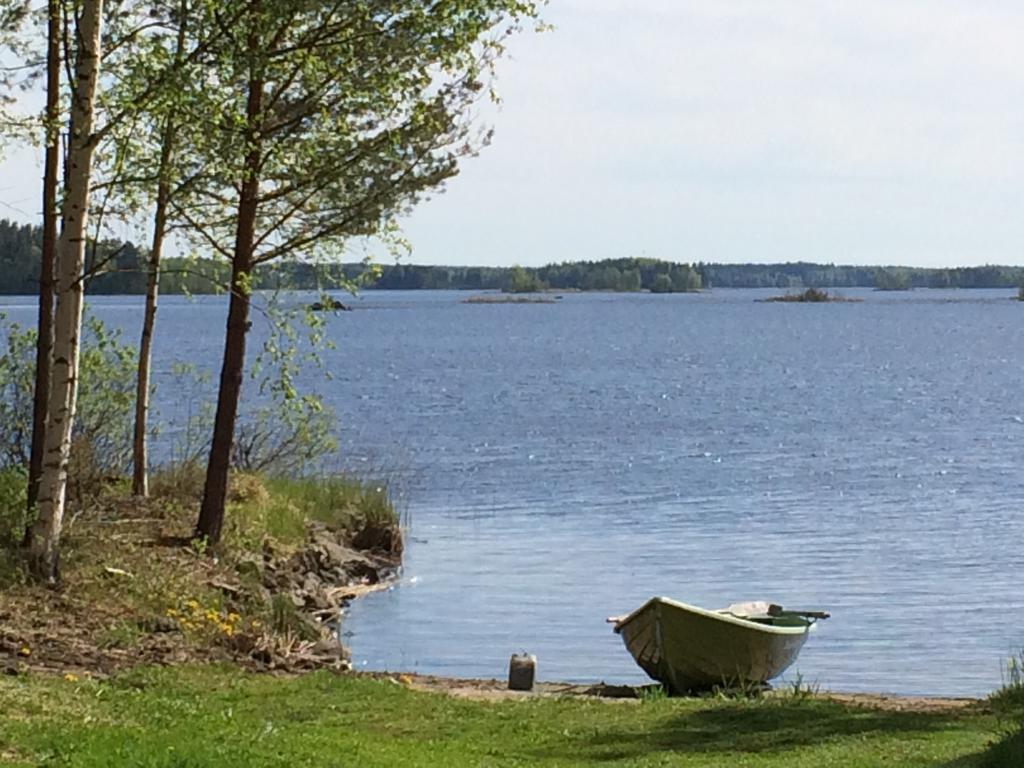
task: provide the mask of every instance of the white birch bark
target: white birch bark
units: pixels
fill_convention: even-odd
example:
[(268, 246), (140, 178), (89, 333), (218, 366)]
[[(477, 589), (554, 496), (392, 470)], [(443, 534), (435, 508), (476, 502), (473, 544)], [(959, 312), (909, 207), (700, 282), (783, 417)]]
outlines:
[(100, 67), (100, 52), (103, 0), (83, 0), (78, 21), (76, 41), (75, 82), (72, 98), (65, 195), (61, 211), (61, 231), (57, 245), (56, 300), (51, 388), (48, 401), (42, 472), (37, 500), (37, 518), (33, 526), (30, 554), (33, 570), (41, 577), (54, 583), (59, 577), (59, 548), (65, 506), (68, 464), (78, 390), (79, 348), (82, 316), (84, 255), (92, 162), (95, 145), (93, 133), (94, 106)]

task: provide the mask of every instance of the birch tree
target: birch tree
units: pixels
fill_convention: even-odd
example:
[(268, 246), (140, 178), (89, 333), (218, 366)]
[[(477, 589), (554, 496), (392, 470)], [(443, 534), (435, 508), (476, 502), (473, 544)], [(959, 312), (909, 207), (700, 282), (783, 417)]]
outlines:
[(524, 0), (427, 0), (415, 3), (392, 0), (224, 0), (213, 15), (237, 10), (238, 21), (224, 45), (218, 47), (203, 88), (218, 95), (216, 110), (189, 118), (204, 124), (216, 150), (210, 160), (220, 183), (205, 190), (200, 206), (203, 216), (182, 212), (206, 246), (231, 262), (230, 296), (215, 421), (196, 536), (216, 544), (222, 530), (232, 443), (244, 373), (254, 270), (272, 261), (288, 257), (309, 259), (342, 247), (348, 238), (373, 234), (457, 172), (459, 160), (475, 153), (490, 136), (474, 129), (470, 109), (486, 89), (484, 79), (506, 36), (536, 14), (536, 3)]
[(68, 465), (77, 394), (83, 291), (82, 275), (84, 263), (92, 165), (96, 141), (93, 128), (98, 80), (100, 76), (103, 0), (82, 0), (75, 21), (74, 81), (69, 124), (66, 183), (61, 211), (61, 230), (57, 244), (56, 289), (53, 353), (41, 471), (37, 497), (37, 518), (33, 525), (29, 542), (30, 567), (38, 577), (51, 581), (58, 579), (59, 544), (65, 505)]
[[(68, 466), (78, 393), (78, 375), (84, 282), (85, 253), (93, 178), (94, 158), (101, 143), (117, 137), (117, 131), (175, 85), (174, 78), (185, 62), (194, 62), (202, 56), (204, 48), (197, 46), (174, 62), (150, 62), (145, 75), (132, 81), (131, 98), (106, 105), (103, 125), (97, 125), (105, 7), (104, 0), (83, 0), (73, 5), (69, 76), (71, 82), (63, 197), (60, 213), (60, 232), (57, 240), (54, 285), (55, 300), (51, 372), (46, 407), (41, 471), (36, 502), (37, 516), (26, 538), (30, 568), (37, 577), (52, 582), (59, 578), (59, 551), (66, 496)], [(160, 27), (160, 22), (145, 19), (151, 8), (138, 3), (109, 0), (109, 18), (118, 34), (110, 48), (121, 51), (118, 68), (126, 68), (135, 52), (134, 44), (150, 30)]]

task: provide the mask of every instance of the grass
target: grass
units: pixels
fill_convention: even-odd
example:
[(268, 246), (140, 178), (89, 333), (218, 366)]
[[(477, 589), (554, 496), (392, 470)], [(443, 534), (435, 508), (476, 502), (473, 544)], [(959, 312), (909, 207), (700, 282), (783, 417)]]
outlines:
[(989, 698), (999, 711), (1024, 713), (1024, 649), (1018, 655), (1010, 657), (1007, 662), (1002, 687)]
[(1008, 661), (1002, 687), (988, 698), (989, 703), (996, 714), (1003, 732), (1003, 739), (992, 748), (986, 758), (985, 766), (1024, 766), (1024, 649), (1017, 656), (1011, 657)]
[(264, 482), (272, 498), (295, 507), (303, 519), (318, 520), (333, 527), (353, 529), (361, 528), (368, 524), (396, 524), (395, 512), (385, 484), (366, 483), (344, 477), (328, 477), (313, 479), (271, 478)]
[[(239, 659), (248, 662), (265, 658), (264, 649), (274, 650), (274, 662), (303, 653), (302, 641), (314, 642), (324, 626), (310, 624), (311, 607), (296, 608), (294, 586), (302, 583), (305, 569), (315, 569), (307, 555), (310, 524), (322, 525), (316, 536), (361, 550), (377, 550), (383, 559), (396, 559), (402, 548), (398, 517), (383, 486), (344, 478), (273, 480), (242, 474), (232, 476), (223, 542), (214, 549), (190, 540), (196, 517), (203, 474), (180, 467), (154, 477), (152, 498), (135, 500), (119, 485), (112, 485), (71, 511), (62, 544), (61, 589), (48, 589), (27, 581), (17, 556), (0, 548), (0, 642), (0, 665), (20, 669), (108, 672), (141, 663)], [(326, 579), (337, 578), (339, 587), (346, 583), (344, 574), (332, 572)], [(265, 579), (269, 562), (277, 569), (270, 582)]]
[(393, 681), (317, 673), (289, 680), (243, 673), (231, 667), (140, 668), (103, 682), (35, 676), (0, 678), (0, 763), (5, 765), (128, 766), (324, 766), (624, 765), (735, 766), (960, 766), (998, 765), (1008, 742), (990, 746), (999, 733), (996, 718), (976, 712), (961, 714), (908, 713), (849, 707), (816, 699), (795, 700), (791, 698), (740, 700), (647, 698), (639, 702), (539, 698), (493, 701), (468, 700), (411, 690)]
[[(392, 500), (387, 483), (343, 475), (302, 477), (298, 478), (237, 473), (232, 475), (229, 490), (229, 506), (225, 516), (226, 526), (224, 536), (226, 546), (238, 550), (257, 550), (265, 536), (285, 545), (298, 545), (305, 539), (308, 521), (319, 522), (334, 530), (349, 532), (354, 539), (365, 529), (396, 528), (402, 522)], [(190, 523), (202, 494), (204, 468), (184, 463), (156, 472), (151, 482), (153, 498), (165, 504), (186, 508)]]
[(386, 483), (366, 482), (342, 476), (317, 478), (269, 478), (262, 480), (269, 496), (265, 509), (265, 534), (284, 542), (294, 541), (297, 535), (301, 541), (307, 521), (319, 522), (334, 530), (349, 531), (354, 542), (359, 546), (371, 545), (373, 541), (360, 541), (361, 537), (387, 536), (398, 527), (400, 522)]

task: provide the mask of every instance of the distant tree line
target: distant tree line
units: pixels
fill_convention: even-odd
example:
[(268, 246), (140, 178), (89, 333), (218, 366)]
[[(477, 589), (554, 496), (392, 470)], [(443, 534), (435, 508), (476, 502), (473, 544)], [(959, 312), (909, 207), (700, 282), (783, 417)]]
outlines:
[[(517, 293), (545, 290), (686, 292), (708, 288), (829, 288), (860, 287), (896, 290), (916, 288), (1018, 288), (1024, 281), (1024, 268), (992, 265), (956, 268), (932, 268), (849, 266), (803, 262), (772, 264), (687, 264), (644, 258), (626, 258), (597, 261), (564, 262), (540, 267), (429, 266), (399, 263), (384, 265), (366, 287), (389, 290), (500, 290)], [(130, 242), (104, 241), (87, 247), (88, 291), (94, 294), (143, 294), (146, 289), (146, 250)], [(0, 294), (31, 294), (37, 290), (39, 275), (40, 228), (0, 219)], [(358, 279), (366, 270), (362, 264), (316, 265), (304, 262), (286, 262), (255, 271), (255, 286), (260, 289), (292, 288), (309, 290)], [(230, 268), (223, 260), (165, 258), (159, 284), (161, 292), (202, 294), (222, 291), (230, 279)]]
[(938, 268), (862, 266), (849, 266), (803, 262), (769, 264), (698, 264), (696, 268), (700, 272), (705, 287), (754, 288), (834, 288), (855, 287), (878, 288), (882, 290), (902, 290), (914, 288), (1015, 288), (1021, 285), (1024, 274), (1024, 268), (1010, 266), (988, 265), (976, 267)]
[(540, 281), (549, 288), (558, 289), (629, 291), (646, 290), (663, 293), (701, 290), (702, 278), (697, 269), (690, 265), (645, 258), (624, 258), (599, 261), (564, 262), (541, 267), (533, 270)]
[[(397, 263), (382, 266), (378, 276), (365, 284), (376, 289), (429, 290), (502, 290), (510, 292), (529, 292), (541, 290), (580, 290), (673, 292), (699, 290), (702, 285), (701, 274), (691, 265), (646, 259), (619, 259), (594, 262), (568, 262), (537, 268), (514, 267), (430, 266)], [(87, 287), (91, 294), (144, 294), (147, 280), (147, 251), (131, 242), (105, 241), (90, 244), (86, 251)], [(0, 294), (32, 294), (38, 289), (41, 228), (0, 219)], [(318, 265), (305, 262), (287, 262), (255, 270), (256, 289), (294, 288), (314, 289), (359, 279), (365, 271), (364, 264), (340, 264)], [(160, 292), (201, 294), (222, 291), (230, 279), (229, 267), (223, 260), (178, 258), (164, 258), (160, 279)]]

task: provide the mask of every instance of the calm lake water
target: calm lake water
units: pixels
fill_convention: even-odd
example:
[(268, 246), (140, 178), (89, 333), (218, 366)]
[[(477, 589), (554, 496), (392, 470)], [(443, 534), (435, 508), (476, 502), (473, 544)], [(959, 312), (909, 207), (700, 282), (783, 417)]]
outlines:
[[(355, 299), (356, 311), (331, 317), (328, 330), (338, 349), (324, 353), (332, 380), (310, 370), (303, 387), (321, 392), (337, 412), (346, 465), (392, 477), (411, 524), (402, 584), (352, 605), (344, 625), (358, 667), (465, 676), (503, 676), (511, 652), (536, 652), (542, 679), (639, 681), (644, 678), (603, 619), (630, 610), (655, 593), (715, 608), (740, 599), (769, 599), (789, 606), (830, 609), (791, 672), (831, 689), (951, 695), (982, 695), (1000, 684), (1005, 659), (1024, 644), (1024, 308), (1005, 291), (843, 292), (864, 303), (785, 306), (754, 301), (777, 292), (723, 290), (694, 295), (570, 295), (552, 305), (465, 305), (459, 292), (377, 292)], [(171, 375), (173, 361), (188, 361), (215, 372), (219, 365), (226, 301), (164, 299), (157, 334), (157, 408), (172, 422), (213, 396), (213, 384), (192, 385)], [(141, 298), (93, 298), (93, 312), (137, 337)], [(30, 322), (34, 312), (29, 299), (7, 299), (8, 319)], [(172, 427), (160, 437), (164, 453), (176, 435)]]

